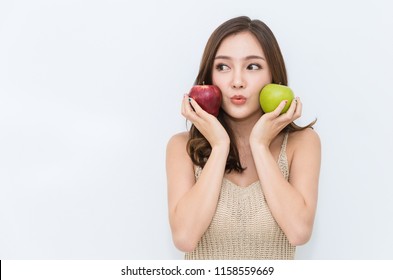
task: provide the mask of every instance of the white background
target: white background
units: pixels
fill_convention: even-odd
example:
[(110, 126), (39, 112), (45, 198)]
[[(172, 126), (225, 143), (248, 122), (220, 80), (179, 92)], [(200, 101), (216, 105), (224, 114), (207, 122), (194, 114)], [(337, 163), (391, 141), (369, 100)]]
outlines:
[(0, 259), (180, 259), (184, 256), (173, 245), (168, 224), (166, 192), (165, 153), (166, 144), (171, 135), (186, 129), (185, 121), (180, 114), (181, 98), (193, 84), (205, 43), (213, 30), (226, 19), (241, 15), (261, 19), (271, 27), (279, 42), (287, 64), (290, 86), (303, 101), (305, 113), (298, 123), (304, 124), (318, 117), (316, 129), (321, 138), (323, 152), (318, 209), (312, 240), (297, 250), (297, 259), (393, 259), (392, 148), (393, 139), (392, 112), (393, 19), (389, 0), (359, 1), (332, 0), (328, 1), (213, 1), (209, 0), (173, 1), (68, 0), (6, 1), (0, 3)]

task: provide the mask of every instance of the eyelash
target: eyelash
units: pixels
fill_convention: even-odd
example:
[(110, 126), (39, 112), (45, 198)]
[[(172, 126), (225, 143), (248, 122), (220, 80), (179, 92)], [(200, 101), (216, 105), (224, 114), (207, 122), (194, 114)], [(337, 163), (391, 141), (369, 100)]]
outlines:
[(224, 67), (229, 68), (227, 65), (221, 63), (217, 65), (216, 68), (218, 71), (224, 71), (223, 67), (224, 69)]
[[(259, 64), (254, 63), (247, 66), (248, 71), (249, 70), (258, 70), (262, 69), (262, 66)], [(222, 63), (218, 64), (217, 64), (215, 68), (219, 71), (224, 71), (228, 69), (223, 69), (225, 68), (223, 67), (228, 68), (230, 67)], [(256, 68), (256, 69), (254, 68), (255, 66)]]
[[(252, 70), (257, 70), (262, 69), (261, 65), (254, 63), (255, 64), (250, 64), (247, 68), (247, 69)], [(257, 69), (253, 69), (250, 67), (255, 66), (257, 67)]]

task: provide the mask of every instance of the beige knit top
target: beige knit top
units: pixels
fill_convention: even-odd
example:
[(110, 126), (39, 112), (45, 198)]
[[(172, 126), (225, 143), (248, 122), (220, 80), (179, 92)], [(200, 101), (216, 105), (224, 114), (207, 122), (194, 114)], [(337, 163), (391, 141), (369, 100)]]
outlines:
[[(222, 182), (222, 186), (216, 211), (210, 225), (202, 237), (194, 251), (185, 254), (185, 259), (294, 259), (295, 251), (295, 247), (290, 244), (284, 233), (278, 225), (272, 215), (266, 201), (259, 181), (256, 182), (246, 187), (241, 187), (224, 178)], [(286, 153), (286, 146), (288, 137), (288, 133), (286, 133), (282, 144), (278, 162), (279, 167), (284, 177), (288, 180), (289, 174), (288, 163)], [(198, 166), (194, 172), (197, 180), (202, 170)]]

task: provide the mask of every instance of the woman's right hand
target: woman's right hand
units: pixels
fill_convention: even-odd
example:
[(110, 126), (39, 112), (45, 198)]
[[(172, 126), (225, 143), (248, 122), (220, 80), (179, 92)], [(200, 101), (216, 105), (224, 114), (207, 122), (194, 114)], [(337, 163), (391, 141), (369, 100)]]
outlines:
[(230, 139), (225, 129), (215, 116), (212, 115), (203, 110), (195, 100), (191, 98), (186, 94), (183, 99), (182, 106), (182, 114), (187, 120), (191, 121), (207, 140), (210, 144), (212, 148), (222, 146), (229, 147)]

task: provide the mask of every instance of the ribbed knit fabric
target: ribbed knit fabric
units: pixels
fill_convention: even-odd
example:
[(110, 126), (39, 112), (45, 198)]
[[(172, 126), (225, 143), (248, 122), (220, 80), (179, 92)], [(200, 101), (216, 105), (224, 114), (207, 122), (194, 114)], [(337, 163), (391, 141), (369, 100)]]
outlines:
[[(241, 187), (224, 178), (222, 182), (221, 191), (217, 207), (216, 212), (209, 227), (202, 237), (194, 251), (185, 254), (185, 259), (294, 259), (295, 251), (295, 247), (290, 244), (284, 233), (278, 225), (272, 215), (266, 201), (259, 181), (256, 182), (246, 187)], [(286, 133), (281, 148), (278, 164), (284, 177), (288, 180), (289, 174), (288, 162), (286, 155), (286, 148), (288, 133)], [(202, 168), (197, 167), (195, 173), (197, 180)]]

